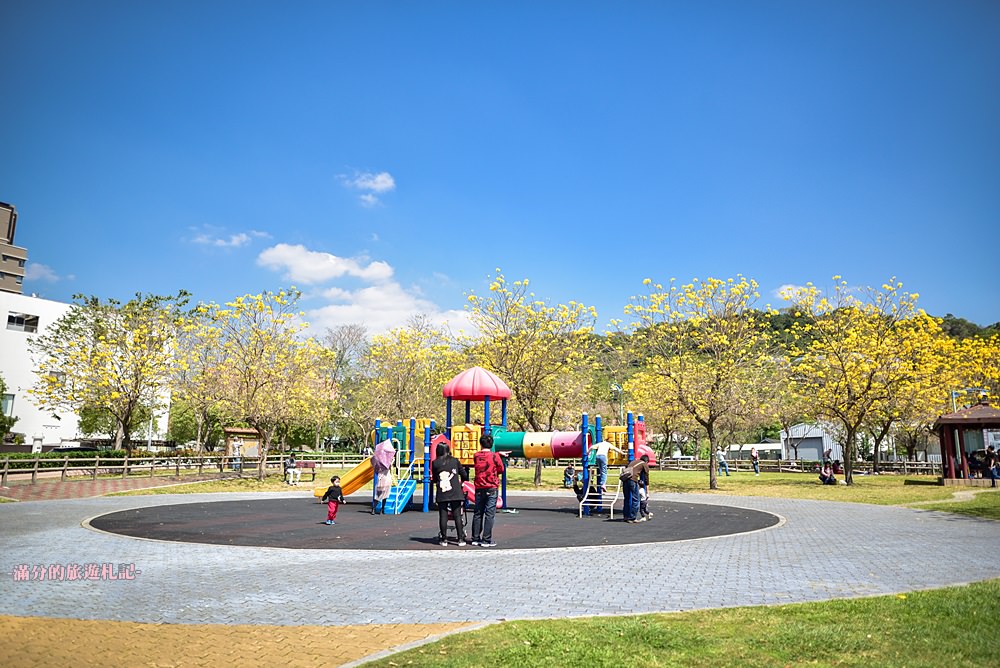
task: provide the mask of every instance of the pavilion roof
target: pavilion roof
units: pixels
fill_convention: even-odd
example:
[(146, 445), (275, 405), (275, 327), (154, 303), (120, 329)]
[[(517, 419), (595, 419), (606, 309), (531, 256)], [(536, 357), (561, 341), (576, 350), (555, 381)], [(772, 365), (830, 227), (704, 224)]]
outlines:
[(475, 366), (460, 373), (448, 382), (443, 388), (442, 395), (446, 398), (469, 401), (485, 401), (487, 396), (492, 400), (510, 398), (511, 392), (506, 383), (493, 373), (479, 366)]
[(935, 429), (942, 425), (965, 425), (986, 428), (1000, 428), (1000, 410), (991, 406), (984, 399), (975, 405), (958, 411), (940, 416), (935, 423)]

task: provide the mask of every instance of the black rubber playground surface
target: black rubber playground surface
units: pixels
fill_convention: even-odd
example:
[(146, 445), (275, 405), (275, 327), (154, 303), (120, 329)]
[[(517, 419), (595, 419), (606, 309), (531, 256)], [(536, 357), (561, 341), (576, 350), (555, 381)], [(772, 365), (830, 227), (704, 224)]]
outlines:
[[(301, 549), (353, 549), (398, 550), (445, 549), (438, 545), (438, 513), (409, 510), (400, 515), (371, 515), (367, 501), (350, 501), (340, 508), (336, 525), (325, 525), (327, 507), (311, 498), (286, 498), (170, 504), (114, 512), (91, 519), (88, 524), (95, 529), (140, 538), (180, 542)], [(511, 496), (507, 499), (516, 513), (498, 512), (492, 536), (499, 548), (547, 548), (675, 541), (748, 532), (776, 525), (780, 518), (770, 513), (733, 507), (673, 502), (650, 502), (651, 521), (633, 524), (623, 522), (616, 508), (614, 521), (603, 516), (578, 518), (575, 498)], [(453, 527), (449, 535), (454, 550), (455, 537)], [(467, 516), (471, 526), (472, 511)], [(468, 546), (460, 549), (480, 549)]]

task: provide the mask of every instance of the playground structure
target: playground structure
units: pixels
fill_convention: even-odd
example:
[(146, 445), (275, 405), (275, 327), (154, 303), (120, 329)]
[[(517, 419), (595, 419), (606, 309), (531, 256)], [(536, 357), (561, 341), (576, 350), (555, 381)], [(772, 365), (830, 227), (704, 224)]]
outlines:
[[(604, 426), (599, 415), (591, 425), (587, 413), (582, 413), (581, 428), (575, 431), (522, 432), (508, 431), (507, 402), (511, 395), (510, 390), (500, 378), (480, 367), (474, 367), (457, 375), (443, 387), (442, 396), (447, 399), (445, 433), (434, 435), (438, 427), (433, 419), (410, 419), (406, 426), (401, 419), (393, 426), (383, 426), (379, 419), (370, 435), (373, 444), (390, 439), (396, 449), (397, 482), (392, 488), (381, 511), (386, 514), (399, 514), (412, 502), (419, 484), (422, 488), (421, 511), (429, 512), (433, 499), (433, 483), (430, 472), (437, 444), (443, 442), (449, 446), (452, 454), (464, 465), (472, 466), (474, 454), (480, 450), (480, 438), (485, 432), (494, 436), (493, 450), (506, 458), (545, 459), (578, 459), (582, 470), (584, 489), (588, 491), (580, 505), (580, 515), (589, 515), (591, 507), (608, 507), (606, 496), (599, 491), (591, 496), (591, 478), (595, 477), (592, 445), (605, 439), (624, 453), (608, 452), (608, 467), (619, 467), (645, 453), (655, 465), (655, 454), (646, 444), (646, 431), (643, 419), (628, 411), (626, 425)], [(373, 505), (377, 475), (371, 457), (341, 477), (341, 486), (345, 495), (356, 492), (369, 482), (373, 482)], [(464, 424), (453, 425), (453, 401), (465, 401)], [(483, 402), (483, 425), (471, 421), (472, 402)], [(507, 474), (506, 467), (501, 479), (499, 507), (507, 507)], [(491, 424), (491, 403), (501, 401), (500, 424)], [(318, 489), (314, 493), (319, 497), (323, 492)]]

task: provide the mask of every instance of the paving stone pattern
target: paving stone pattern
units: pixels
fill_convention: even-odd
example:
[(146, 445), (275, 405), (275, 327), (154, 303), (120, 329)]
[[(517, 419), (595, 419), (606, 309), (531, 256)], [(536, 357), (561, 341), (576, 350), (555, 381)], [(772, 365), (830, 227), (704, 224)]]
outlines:
[[(429, 624), (685, 610), (728, 606), (783, 603), (904, 592), (1000, 577), (1000, 523), (928, 511), (866, 505), (779, 499), (655, 494), (650, 508), (656, 513), (658, 500), (743, 507), (777, 514), (785, 520), (777, 526), (752, 533), (680, 542), (564, 548), (499, 550), (443, 548), (439, 551), (312, 550), (168, 543), (101, 533), (81, 526), (86, 519), (104, 513), (161, 504), (238, 498), (259, 499), (261, 494), (101, 498), (0, 504), (0, 615), (169, 624), (325, 626), (379, 624)], [(135, 564), (135, 580), (15, 581), (14, 571), (21, 565)], [(640, 571), (649, 583), (624, 601), (618, 594), (622, 582), (632, 581)], [(464, 584), (464, 596), (456, 599), (452, 588), (456, 573)], [(498, 517), (495, 540), (503, 541), (503, 516)], [(586, 578), (589, 596), (579, 595), (581, 578)], [(636, 539), (641, 539), (643, 525), (636, 525)]]

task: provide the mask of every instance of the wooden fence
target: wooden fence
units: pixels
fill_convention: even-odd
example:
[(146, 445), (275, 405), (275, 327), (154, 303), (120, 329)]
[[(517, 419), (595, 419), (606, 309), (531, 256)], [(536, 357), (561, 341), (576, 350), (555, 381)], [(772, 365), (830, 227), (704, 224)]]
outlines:
[[(235, 475), (257, 475), (262, 464), (260, 458), (213, 456), (175, 457), (102, 457), (96, 452), (94, 457), (61, 457), (15, 458), (5, 457), (0, 472), (0, 486), (7, 486), (10, 479), (20, 480), (30, 477), (30, 483), (37, 483), (39, 478), (52, 479), (58, 476), (60, 480), (85, 477), (95, 479), (99, 476), (119, 476), (123, 478), (139, 476), (164, 476), (179, 477), (186, 474), (197, 474), (216, 473), (220, 477)], [(315, 462), (318, 468), (352, 468), (366, 458), (358, 454), (340, 453), (318, 453), (302, 457), (300, 461)], [(265, 472), (272, 471), (282, 473), (285, 454), (271, 454), (263, 464)]]
[[(257, 475), (262, 464), (260, 458), (232, 457), (220, 456), (115, 458), (101, 457), (97, 452), (94, 457), (72, 457), (4, 458), (0, 472), (0, 486), (7, 486), (10, 479), (21, 480), (30, 477), (31, 484), (38, 482), (39, 478), (52, 479), (58, 476), (60, 480), (85, 477), (95, 479), (99, 476), (119, 476), (123, 478), (138, 476), (163, 476), (180, 477), (186, 474), (216, 473), (219, 477)], [(299, 457), (300, 461), (315, 462), (317, 469), (350, 469), (362, 462), (366, 457), (355, 453), (311, 453)], [(878, 472), (908, 475), (942, 475), (941, 463), (909, 461), (879, 463)], [(770, 472), (817, 474), (820, 466), (820, 462), (788, 460), (760, 460), (760, 471)], [(694, 460), (662, 459), (657, 467), (661, 470), (708, 470), (709, 460)], [(282, 473), (285, 455), (271, 453), (263, 463), (266, 472)], [(731, 471), (752, 471), (752, 465), (746, 460), (727, 460)], [(543, 466), (562, 468), (570, 464), (579, 465), (579, 459), (544, 460)], [(871, 462), (856, 462), (853, 473), (860, 475), (875, 473)], [(534, 466), (533, 460), (511, 461), (511, 467)]]

